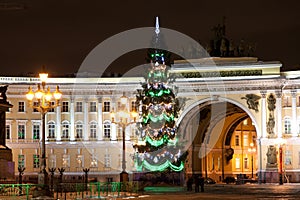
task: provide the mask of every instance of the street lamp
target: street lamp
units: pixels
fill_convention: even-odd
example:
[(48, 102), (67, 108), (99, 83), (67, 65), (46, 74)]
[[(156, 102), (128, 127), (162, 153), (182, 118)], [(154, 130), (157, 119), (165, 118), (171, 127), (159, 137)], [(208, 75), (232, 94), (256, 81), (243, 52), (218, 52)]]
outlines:
[(256, 151), (256, 148), (255, 148), (253, 143), (251, 141), (250, 146), (250, 148), (248, 148), (248, 151), (251, 155), (251, 160), (252, 172), (252, 176), (251, 176), (253, 179), (253, 171), (254, 165), (253, 160), (254, 162), (253, 155)]
[[(125, 128), (129, 125), (135, 123), (136, 123), (136, 119), (138, 115), (138, 114), (133, 107), (133, 111), (130, 112), (127, 105), (128, 98), (126, 97), (124, 93), (123, 92), (123, 96), (121, 96), (120, 100), (121, 106), (120, 104), (120, 108), (116, 114), (113, 110), (110, 114), (111, 114), (111, 121), (116, 124), (122, 128), (122, 149), (123, 147), (122, 154), (122, 171), (120, 174), (120, 182), (124, 182), (128, 181), (128, 174), (126, 171), (125, 144)], [(130, 114), (133, 118), (133, 122), (130, 121)]]
[[(43, 176), (43, 182), (44, 186), (48, 185), (47, 180), (48, 175), (46, 169), (46, 154), (45, 137), (46, 133), (45, 126), (45, 116), (47, 112), (51, 109), (56, 107), (60, 105), (59, 101), (61, 98), (62, 94), (59, 90), (59, 86), (56, 86), (56, 90), (55, 92), (51, 92), (49, 86), (46, 90), (46, 81), (48, 77), (48, 73), (40, 73), (39, 76), (42, 83), (42, 88), (40, 84), (39, 83), (35, 92), (33, 91), (31, 87), (29, 87), (29, 91), (26, 95), (26, 97), (29, 103), (29, 106), (37, 110), (41, 113), (42, 121), (42, 156), (41, 169)], [(56, 100), (54, 105), (50, 103), (53, 96), (55, 100)], [(34, 104), (31, 102), (35, 102)]]

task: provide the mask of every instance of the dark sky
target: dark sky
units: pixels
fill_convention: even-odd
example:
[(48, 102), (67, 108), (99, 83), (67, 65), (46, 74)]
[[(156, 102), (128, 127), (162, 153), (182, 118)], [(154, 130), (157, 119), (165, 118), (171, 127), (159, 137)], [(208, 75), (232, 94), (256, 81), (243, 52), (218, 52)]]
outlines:
[[(199, 41), (202, 46), (206, 45), (213, 36), (212, 27), (222, 22), (222, 17), (226, 16), (226, 36), (235, 41), (243, 40), (257, 43), (256, 55), (262, 61), (277, 60), (283, 62), (283, 70), (296, 69), (300, 62), (300, 3), (296, 0), (281, 1), (267, 0), (258, 0), (244, 1), (238, 0), (216, 1), (209, 0), (181, 1), (145, 1), (125, 0), (121, 1), (105, 0), (22, 0), (0, 0), (0, 28), (0, 76), (25, 74), (31, 72), (35, 73), (40, 71), (44, 64), (49, 72), (55, 74), (70, 74), (75, 73), (88, 53), (96, 46), (104, 40), (120, 32), (133, 28), (154, 26), (155, 16), (159, 15), (161, 27), (172, 29), (183, 33)], [(118, 71), (118, 65), (122, 69), (145, 63), (145, 56), (143, 52), (133, 52), (126, 56), (123, 56), (112, 64), (114, 71)], [(2, 9), (5, 2), (24, 5), (26, 9)]]

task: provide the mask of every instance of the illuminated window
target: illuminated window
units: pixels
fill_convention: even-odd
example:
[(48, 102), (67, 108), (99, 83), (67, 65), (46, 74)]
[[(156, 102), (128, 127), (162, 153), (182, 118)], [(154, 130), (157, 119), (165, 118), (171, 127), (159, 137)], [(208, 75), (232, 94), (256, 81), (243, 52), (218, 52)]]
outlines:
[(236, 158), (235, 161), (235, 163), (236, 169), (240, 169), (240, 158)]
[(83, 112), (83, 103), (81, 102), (76, 102), (75, 112)]
[(89, 112), (96, 112), (97, 110), (96, 102), (89, 102)]
[(240, 139), (239, 135), (235, 135), (235, 146), (240, 146)]
[(107, 102), (104, 102), (103, 112), (110, 112), (110, 102), (106, 101)]
[(244, 158), (244, 168), (247, 169), (249, 168), (249, 159), (248, 158)]
[(290, 118), (285, 118), (284, 121), (284, 133), (287, 134), (291, 134), (291, 122)]
[(65, 101), (63, 102), (62, 103), (62, 112), (69, 112), (69, 102)]
[(55, 138), (55, 123), (53, 122), (49, 122), (48, 125), (48, 138)]
[(284, 161), (285, 165), (292, 165), (292, 152), (290, 150), (286, 150), (285, 153), (284, 157), (285, 159), (285, 163)]
[(18, 102), (18, 112), (25, 112), (25, 102)]
[(66, 154), (64, 154), (62, 160), (62, 166), (65, 168), (69, 168), (70, 166), (70, 155)]
[(96, 138), (97, 130), (97, 126), (96, 122), (91, 122), (90, 125), (90, 138)]
[(77, 155), (76, 158), (76, 162), (77, 168), (83, 168), (84, 166), (84, 159), (83, 155)]
[(19, 154), (18, 157), (18, 168), (21, 167), (19, 168), (24, 168), (25, 166), (25, 155)]
[(82, 122), (78, 122), (77, 124), (76, 122), (76, 130), (75, 128), (76, 134), (76, 138), (82, 138), (83, 136), (83, 126)]
[(40, 125), (36, 123), (32, 125), (34, 126), (32, 128), (33, 132), (33, 139), (36, 140), (40, 139)]
[(35, 154), (33, 156), (33, 168), (39, 168), (40, 166), (40, 160), (39, 155)]
[(248, 134), (244, 134), (243, 137), (243, 146), (248, 146), (249, 144), (248, 138)]
[(104, 128), (103, 131), (104, 129), (104, 137), (106, 138), (110, 138), (110, 130), (111, 126), (109, 122), (104, 122), (104, 126), (103, 124)]
[(69, 137), (69, 129), (70, 125), (69, 127), (69, 122), (65, 121), (62, 123), (62, 138), (68, 139)]
[(137, 106), (136, 101), (132, 101), (131, 104), (131, 111), (137, 111), (138, 110)]
[(23, 124), (18, 124), (18, 139), (25, 139), (25, 125)]

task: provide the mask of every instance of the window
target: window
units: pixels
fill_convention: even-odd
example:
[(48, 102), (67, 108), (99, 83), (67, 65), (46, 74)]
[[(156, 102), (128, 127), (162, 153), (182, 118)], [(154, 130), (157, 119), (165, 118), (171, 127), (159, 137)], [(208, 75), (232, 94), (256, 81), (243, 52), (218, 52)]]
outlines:
[(66, 138), (65, 139), (69, 138), (69, 122), (65, 121), (62, 123), (62, 138)]
[(23, 124), (18, 124), (18, 139), (25, 139), (25, 125)]
[(76, 123), (76, 130), (75, 128), (76, 134), (76, 138), (82, 138), (83, 136), (83, 124), (81, 122), (77, 122), (79, 123)]
[(284, 163), (286, 164), (284, 165), (292, 165), (292, 152), (290, 150), (286, 150), (285, 153), (284, 157), (285, 159)]
[(33, 156), (33, 168), (39, 168), (40, 162), (39, 155), (35, 154)]
[(18, 112), (25, 112), (25, 102), (18, 102)]
[(33, 129), (32, 127), (33, 131), (33, 139), (36, 140), (40, 139), (40, 125), (38, 124), (33, 124)]
[(66, 154), (64, 154), (62, 160), (62, 166), (65, 168), (69, 168), (70, 166), (70, 155)]
[(89, 112), (96, 112), (97, 111), (96, 102), (89, 102)]
[(11, 137), (10, 138), (11, 132), (11, 126), (8, 124), (6, 124), (5, 132), (6, 134), (6, 139), (10, 139)]
[(247, 169), (249, 168), (249, 159), (248, 158), (244, 158), (244, 168)]
[(54, 154), (50, 154), (49, 157), (49, 165), (48, 163), (49, 167), (50, 168), (56, 168), (56, 155)]
[(19, 168), (24, 168), (25, 166), (25, 155), (19, 154), (18, 157), (18, 168), (21, 167)]
[(284, 133), (287, 134), (291, 134), (291, 122), (290, 118), (285, 118), (284, 121)]
[(104, 156), (104, 167), (109, 168), (111, 167), (111, 156), (110, 155), (106, 153)]
[(69, 102), (65, 101), (63, 102), (62, 103), (62, 112), (69, 112)]
[(249, 144), (248, 138), (248, 134), (244, 134), (243, 137), (243, 146), (248, 146)]
[(103, 112), (110, 112), (110, 102), (104, 102), (104, 107)]
[(53, 101), (51, 101), (50, 104), (52, 108), (50, 108), (48, 112), (54, 112), (54, 108), (53, 108), (55, 104), (55, 102)]
[(84, 159), (83, 155), (78, 155), (77, 154), (76, 159), (77, 168), (83, 168), (84, 166)]
[(108, 122), (104, 122), (104, 137), (106, 138), (110, 138), (110, 123)]
[(236, 169), (240, 169), (240, 158), (236, 158), (235, 162), (236, 168)]
[(53, 122), (49, 122), (48, 125), (48, 138), (55, 138), (55, 123)]
[(97, 125), (96, 122), (91, 122), (90, 127), (90, 138), (96, 138), (97, 129)]
[[(33, 106), (36, 107), (40, 106), (39, 105), (39, 103), (37, 102), (33, 102)], [(33, 107), (33, 112), (39, 112), (38, 109), (34, 108)]]
[(240, 146), (240, 142), (239, 135), (235, 135), (235, 146)]
[(136, 102), (137, 101), (132, 101), (131, 104), (131, 111), (137, 111), (138, 109)]
[(97, 168), (98, 167), (98, 163), (95, 155), (93, 154), (91, 158), (91, 160), (90, 167), (93, 168)]
[(75, 112), (83, 112), (83, 106), (82, 102), (76, 102)]

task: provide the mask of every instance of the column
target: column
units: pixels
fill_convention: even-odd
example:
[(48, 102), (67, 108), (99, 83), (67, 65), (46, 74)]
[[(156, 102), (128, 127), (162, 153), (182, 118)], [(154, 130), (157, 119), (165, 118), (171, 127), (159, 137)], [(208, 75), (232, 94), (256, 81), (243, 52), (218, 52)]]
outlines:
[(277, 130), (276, 128), (278, 138), (282, 138), (282, 97), (281, 99), (282, 95), (282, 91), (278, 91), (274, 92), (276, 93), (276, 110), (277, 118), (276, 122), (277, 126)]
[(297, 94), (296, 90), (291, 90), (292, 100), (292, 119), (291, 124), (292, 128), (291, 126), (292, 135), (293, 137), (297, 137), (298, 136), (297, 123), (298, 125), (297, 120), (297, 104), (296, 106), (297, 99), (296, 101)]
[(60, 141), (61, 139), (61, 107), (59, 106), (57, 107), (56, 108), (56, 140)]
[(75, 119), (74, 104), (74, 97), (71, 97), (70, 100), (71, 101), (70, 108), (70, 140), (73, 141), (75, 140), (75, 121), (74, 123)]
[(102, 130), (103, 124), (102, 109), (102, 99), (100, 96), (98, 99), (98, 108), (97, 112), (98, 126), (98, 138), (96, 139), (101, 140), (103, 139), (103, 128)]
[(264, 91), (260, 91), (262, 96), (261, 107), (261, 135), (256, 136), (259, 138), (261, 138), (259, 137), (266, 138), (267, 136), (267, 117), (266, 100), (266, 93), (268, 92)]
[(84, 130), (84, 140), (88, 140), (89, 138), (89, 134), (88, 136), (89, 130), (88, 132), (89, 128), (88, 130), (89, 126), (88, 119), (88, 99), (86, 98), (83, 103), (84, 104), (83, 107), (83, 113), (84, 117), (83, 121), (84, 125), (83, 130), (84, 128), (83, 132)]

